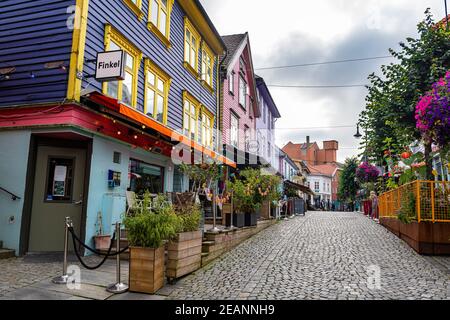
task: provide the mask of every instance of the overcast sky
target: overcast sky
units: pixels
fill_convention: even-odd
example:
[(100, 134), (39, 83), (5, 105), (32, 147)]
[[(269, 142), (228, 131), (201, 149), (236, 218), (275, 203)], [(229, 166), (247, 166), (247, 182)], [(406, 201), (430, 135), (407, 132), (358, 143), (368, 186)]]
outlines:
[[(220, 33), (224, 35), (249, 32), (250, 40), (255, 68), (259, 68), (388, 55), (388, 48), (398, 48), (398, 42), (417, 35), (416, 24), (423, 19), (425, 9), (429, 6), (436, 20), (445, 17), (444, 0), (252, 0), (200, 0)], [(366, 88), (346, 88), (309, 89), (287, 88), (270, 88), (272, 94), (282, 117), (277, 123), (277, 145), (282, 148), (288, 141), (296, 142), (304, 142), (307, 134), (322, 147), (322, 140), (335, 139), (341, 144), (337, 159), (342, 162), (346, 157), (358, 154), (359, 143), (353, 136), (357, 128), (346, 128), (301, 130), (293, 128), (302, 128), (356, 125), (358, 115), (363, 108), (367, 92)], [(380, 65), (394, 61), (392, 58), (368, 61), (273, 70), (256, 70), (257, 74), (265, 78), (267, 84), (278, 85), (333, 85), (366, 84), (368, 75), (372, 72), (380, 73)]]

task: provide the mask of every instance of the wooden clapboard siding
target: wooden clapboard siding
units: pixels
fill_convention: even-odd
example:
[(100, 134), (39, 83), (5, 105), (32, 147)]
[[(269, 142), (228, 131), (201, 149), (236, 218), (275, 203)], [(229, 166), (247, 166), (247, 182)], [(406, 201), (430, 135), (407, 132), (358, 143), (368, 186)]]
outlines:
[[(47, 69), (43, 66), (48, 62), (63, 61), (68, 68), (70, 61), (73, 31), (68, 28), (66, 23), (71, 14), (67, 12), (69, 7), (75, 4), (75, 0), (2, 0), (0, 4), (0, 68), (15, 66), (16, 70), (9, 80), (0, 80), (0, 107), (49, 102), (60, 102), (66, 97), (68, 72), (60, 69)], [(30, 77), (31, 72), (35, 74), (35, 78)]]
[(167, 247), (168, 257), (166, 271), (166, 276), (171, 279), (176, 279), (192, 272), (200, 268), (201, 266), (202, 240), (202, 231), (195, 231), (193, 232), (187, 232), (178, 234), (176, 239), (169, 242)]
[[(184, 19), (185, 13), (180, 6), (177, 0), (174, 1), (171, 17), (171, 26), (170, 39), (172, 47), (168, 49), (147, 27), (149, 0), (142, 0), (142, 10), (145, 15), (140, 21), (135, 14), (124, 4), (123, 0), (102, 1), (98, 0), (90, 0), (85, 57), (87, 59), (95, 59), (96, 53), (104, 50), (104, 44), (105, 24), (109, 23), (142, 51), (144, 57), (148, 57), (152, 60), (171, 77), (172, 81), (169, 94), (167, 125), (175, 130), (182, 128), (182, 91), (187, 90), (212, 112), (216, 116), (217, 102), (216, 94), (209, 91), (188, 71), (183, 67), (184, 53)], [(137, 109), (143, 112), (144, 100), (144, 61), (142, 61), (139, 71), (138, 84)], [(83, 83), (83, 88), (90, 84), (89, 88), (101, 91), (101, 83), (87, 79)], [(85, 63), (84, 70), (90, 74), (94, 73), (94, 64)], [(218, 84), (214, 75), (214, 90)], [(199, 59), (199, 73), (201, 68), (201, 64)], [(198, 54), (200, 60), (201, 52)], [(217, 60), (215, 66), (217, 69)]]

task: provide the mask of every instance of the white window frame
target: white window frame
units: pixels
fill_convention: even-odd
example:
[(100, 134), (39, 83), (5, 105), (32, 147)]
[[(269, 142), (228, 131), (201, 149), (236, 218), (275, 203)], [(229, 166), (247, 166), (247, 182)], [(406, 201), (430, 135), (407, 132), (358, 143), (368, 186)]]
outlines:
[[(230, 144), (235, 147), (238, 148), (239, 146), (239, 118), (233, 113), (231, 113), (230, 126)], [(236, 123), (236, 126), (234, 126), (234, 119)]]

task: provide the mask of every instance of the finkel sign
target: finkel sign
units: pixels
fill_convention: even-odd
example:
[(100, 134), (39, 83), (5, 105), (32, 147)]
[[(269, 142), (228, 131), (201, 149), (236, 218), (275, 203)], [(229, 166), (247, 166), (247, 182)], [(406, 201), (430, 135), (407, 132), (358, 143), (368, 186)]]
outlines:
[(120, 50), (116, 51), (112, 51), (97, 53), (96, 72), (95, 79), (99, 81), (109, 81), (124, 80), (125, 75), (124, 52), (125, 51)]

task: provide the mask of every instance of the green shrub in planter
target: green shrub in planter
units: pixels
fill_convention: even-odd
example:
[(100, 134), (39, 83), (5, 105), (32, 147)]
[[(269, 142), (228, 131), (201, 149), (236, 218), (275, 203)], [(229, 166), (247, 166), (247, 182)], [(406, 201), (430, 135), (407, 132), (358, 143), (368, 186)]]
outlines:
[(150, 194), (146, 193), (144, 196), (143, 204), (139, 211), (133, 216), (126, 217), (124, 220), (124, 224), (128, 232), (128, 239), (130, 246), (150, 248), (158, 248), (162, 246), (163, 240), (169, 240), (175, 236), (179, 228), (180, 221), (173, 208), (164, 196), (158, 196), (155, 200), (151, 201)]
[(179, 224), (178, 232), (182, 233), (185, 232), (191, 232), (199, 230), (201, 218), (201, 209), (199, 205), (194, 204), (194, 205), (186, 207), (181, 208), (178, 212)]

